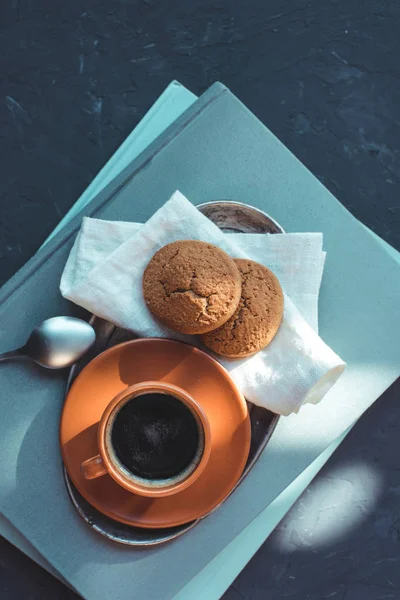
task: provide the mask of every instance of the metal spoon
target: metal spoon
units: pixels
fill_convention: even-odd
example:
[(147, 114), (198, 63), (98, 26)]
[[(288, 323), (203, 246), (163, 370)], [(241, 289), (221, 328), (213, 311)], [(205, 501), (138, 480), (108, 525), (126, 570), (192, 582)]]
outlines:
[(60, 316), (51, 318), (44, 321), (33, 330), (28, 340), (24, 346), (18, 349), (0, 354), (0, 361), (6, 360), (10, 358), (17, 358), (26, 357), (31, 359), (40, 365), (50, 369), (59, 369), (70, 366), (78, 361), (89, 349), (95, 341), (95, 332), (92, 326), (87, 322), (77, 318)]

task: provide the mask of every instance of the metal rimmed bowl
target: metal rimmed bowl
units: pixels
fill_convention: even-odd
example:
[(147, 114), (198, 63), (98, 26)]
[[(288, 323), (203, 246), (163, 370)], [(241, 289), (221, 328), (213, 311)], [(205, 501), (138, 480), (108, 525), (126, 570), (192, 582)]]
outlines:
[[(72, 483), (65, 469), (64, 473), (67, 489), (73, 505), (82, 519), (95, 531), (115, 542), (132, 546), (151, 546), (163, 543), (178, 537), (192, 529), (201, 519), (182, 525), (166, 529), (150, 529), (134, 527), (117, 522), (99, 512), (84, 499)], [(222, 200), (200, 204), (196, 207), (222, 230), (227, 232), (272, 234), (283, 233), (283, 228), (273, 219), (260, 209), (236, 201)], [(251, 425), (251, 446), (246, 466), (240, 479), (231, 493), (237, 488), (252, 468), (269, 441), (279, 419), (278, 415), (248, 402)], [(67, 392), (78, 374), (93, 358), (108, 348), (136, 337), (132, 332), (121, 329), (97, 317), (93, 316), (90, 322), (96, 330), (96, 341), (94, 346), (88, 354), (77, 364), (71, 368), (67, 388)]]

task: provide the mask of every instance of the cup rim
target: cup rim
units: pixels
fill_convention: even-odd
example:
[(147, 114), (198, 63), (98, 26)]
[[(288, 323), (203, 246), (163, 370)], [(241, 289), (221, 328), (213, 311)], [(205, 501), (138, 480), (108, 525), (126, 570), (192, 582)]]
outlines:
[[(197, 480), (206, 467), (211, 451), (211, 430), (207, 416), (201, 405), (189, 394), (181, 388), (169, 383), (157, 381), (145, 381), (128, 387), (113, 398), (105, 410), (100, 421), (98, 431), (98, 445), (100, 454), (108, 474), (120, 485), (132, 493), (147, 497), (165, 497), (179, 492), (188, 487)], [(133, 397), (152, 391), (156, 391), (169, 394), (181, 401), (195, 414), (202, 428), (203, 434), (203, 448), (199, 462), (187, 476), (181, 480), (163, 486), (155, 487), (146, 486), (144, 482), (134, 476), (127, 476), (116, 464), (108, 449), (107, 437), (107, 428), (110, 420), (120, 406), (120, 408)]]

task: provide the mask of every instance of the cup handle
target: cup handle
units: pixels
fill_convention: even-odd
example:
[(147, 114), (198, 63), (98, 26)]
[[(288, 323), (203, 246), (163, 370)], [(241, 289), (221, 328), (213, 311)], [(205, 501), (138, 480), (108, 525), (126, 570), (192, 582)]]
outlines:
[(97, 455), (93, 457), (84, 461), (81, 465), (81, 469), (85, 478), (89, 480), (94, 479), (103, 475), (107, 473), (107, 471), (100, 455)]

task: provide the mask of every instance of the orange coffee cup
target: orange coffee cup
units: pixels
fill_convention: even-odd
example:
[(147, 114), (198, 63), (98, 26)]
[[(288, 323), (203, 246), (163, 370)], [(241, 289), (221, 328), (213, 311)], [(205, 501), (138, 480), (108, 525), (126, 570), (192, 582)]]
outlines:
[[(160, 497), (172, 495), (189, 487), (202, 473), (209, 459), (211, 447), (211, 431), (207, 417), (203, 409), (197, 401), (184, 390), (174, 385), (161, 382), (147, 381), (129, 387), (115, 397), (107, 406), (100, 420), (97, 433), (99, 454), (87, 459), (82, 463), (81, 468), (86, 479), (94, 479), (108, 474), (120, 485), (132, 493), (148, 497)], [(196, 446), (194, 455), (181, 471), (165, 478), (151, 478), (133, 473), (121, 461), (114, 446), (112, 437), (113, 427), (122, 408), (139, 398), (143, 398), (147, 394), (164, 394), (182, 403), (189, 411), (194, 419), (197, 426)]]

